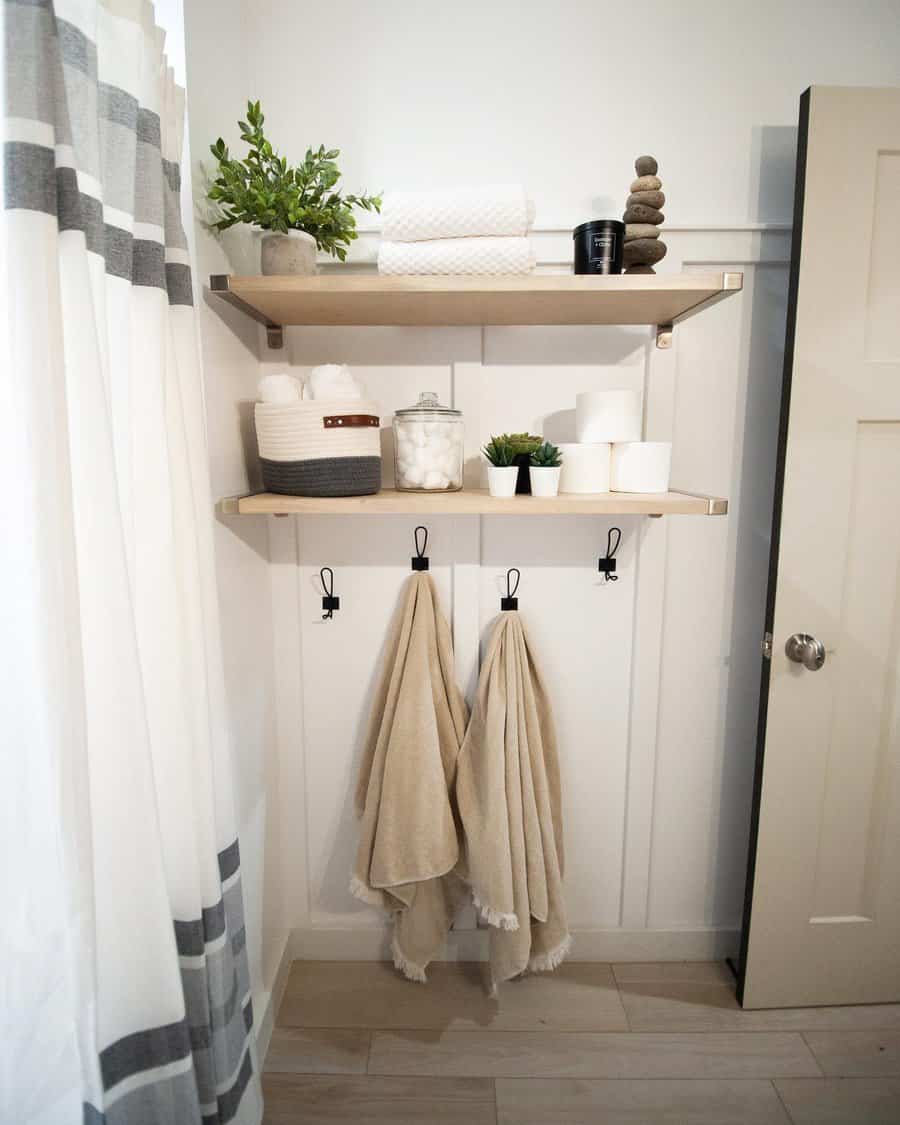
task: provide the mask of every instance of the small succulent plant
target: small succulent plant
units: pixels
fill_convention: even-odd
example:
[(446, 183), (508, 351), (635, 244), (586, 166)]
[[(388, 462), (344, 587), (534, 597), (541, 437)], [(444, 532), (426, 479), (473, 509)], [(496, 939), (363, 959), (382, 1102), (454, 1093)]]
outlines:
[(561, 464), (562, 456), (558, 447), (549, 442), (543, 442), (537, 449), (531, 452), (530, 457), (530, 466), (537, 468), (558, 468)]
[(490, 440), (483, 448), (482, 452), (490, 464), (495, 467), (509, 467), (513, 465), (515, 453), (509, 439), (505, 436), (492, 436)]
[(505, 434), (501, 435), (501, 439), (507, 441), (512, 448), (514, 457), (520, 455), (533, 453), (542, 443), (542, 437), (522, 432), (520, 433)]

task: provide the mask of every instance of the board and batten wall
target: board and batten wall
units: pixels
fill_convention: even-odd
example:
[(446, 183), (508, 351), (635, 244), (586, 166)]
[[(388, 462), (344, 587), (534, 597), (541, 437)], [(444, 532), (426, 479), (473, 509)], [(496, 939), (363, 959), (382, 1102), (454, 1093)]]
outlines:
[[(522, 570), (521, 607), (553, 692), (565, 764), (569, 913), (578, 932), (575, 957), (704, 957), (732, 951), (742, 901), (784, 319), (798, 98), (809, 83), (895, 84), (900, 26), (892, 0), (743, 4), (696, 0), (647, 0), (640, 11), (641, 47), (628, 31), (636, 18), (631, 4), (579, 2), (492, 4), (349, 0), (340, 9), (293, 0), (192, 0), (187, 6), (188, 93), (199, 262), (204, 273), (256, 270), (258, 243), (241, 230), (216, 241), (204, 227), (201, 163), (215, 135), (234, 143), (247, 98), (261, 99), (273, 143), (296, 160), (310, 143), (340, 147), (347, 189), (522, 180), (537, 203), (536, 249), (542, 268), (558, 269), (571, 260), (571, 228), (589, 216), (619, 214), (638, 152), (656, 154), (668, 199), (664, 269), (743, 269), (745, 290), (676, 330), (672, 351), (657, 351), (647, 330), (619, 328), (291, 329), (283, 353), (269, 352), (254, 325), (204, 295), (201, 310), (214, 483), (223, 495), (256, 483), (249, 407), (258, 373), (347, 361), (362, 373), (387, 425), (392, 411), (429, 389), (465, 411), (469, 458), (492, 429), (529, 427), (563, 438), (577, 390), (624, 384), (645, 388), (646, 437), (674, 440), (673, 484), (730, 497), (728, 518), (623, 518), (618, 583), (604, 583), (596, 568), (610, 519), (430, 518), (429, 554), (444, 606), (453, 624), (460, 681), (472, 692), (480, 645), (497, 606), (499, 577), (513, 564)], [(246, 813), (245, 886), (259, 921), (258, 971), (262, 996), (276, 987), (280, 948), (305, 957), (379, 957), (386, 952), (382, 922), (346, 893), (356, 834), (350, 794), (384, 633), (409, 569), (414, 521), (399, 517), (282, 519), (255, 517), (220, 520), (220, 588)], [(485, 940), (469, 914), (450, 938), (448, 956), (479, 956)], [(320, 566), (332, 565), (342, 610), (323, 623), (316, 577)], [(351, 262), (370, 268), (378, 238), (369, 230), (354, 247)]]
[[(733, 952), (742, 902), (779, 390), (789, 235), (785, 230), (673, 233), (670, 252), (685, 269), (743, 269), (746, 290), (676, 330), (672, 350), (656, 350), (650, 330), (638, 328), (289, 329), (284, 358), (268, 352), (262, 369), (305, 371), (318, 362), (347, 361), (359, 372), (380, 408), (387, 454), (391, 413), (430, 389), (465, 412), (468, 484), (479, 483), (478, 443), (497, 429), (527, 429), (572, 439), (574, 397), (578, 390), (625, 385), (644, 388), (647, 438), (674, 438), (673, 480), (678, 487), (729, 496), (731, 515), (723, 518), (428, 517), (428, 553), (446, 614), (452, 623), (459, 681), (472, 699), (480, 647), (497, 612), (506, 568), (521, 569), (520, 608), (551, 690), (561, 745), (567, 854), (566, 897), (577, 938), (573, 957), (588, 959), (704, 958)], [(281, 756), (283, 820), (294, 820), (294, 837), (285, 858), (292, 902), (294, 956), (331, 959), (387, 955), (382, 918), (349, 896), (346, 885), (356, 846), (353, 784), (384, 638), (408, 572), (416, 519), (401, 517), (271, 519), (273, 571), (279, 700), (288, 711)], [(447, 956), (481, 957), (486, 943), (469, 912), (456, 924)], [(623, 529), (616, 583), (607, 583), (596, 569), (612, 523)], [(569, 233), (543, 232), (534, 238), (544, 268), (560, 268)], [(318, 571), (332, 566), (342, 609), (323, 622)]]

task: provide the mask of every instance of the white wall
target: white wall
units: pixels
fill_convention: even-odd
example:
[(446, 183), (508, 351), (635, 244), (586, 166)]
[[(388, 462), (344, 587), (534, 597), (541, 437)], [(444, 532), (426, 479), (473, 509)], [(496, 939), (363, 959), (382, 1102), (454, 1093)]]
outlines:
[[(294, 329), (284, 352), (263, 354), (266, 365), (346, 361), (360, 368), (385, 418), (427, 388), (464, 409), (471, 455), (492, 429), (540, 428), (548, 415), (571, 407), (576, 390), (630, 382), (645, 386), (648, 437), (675, 439), (673, 483), (730, 497), (727, 519), (621, 519), (620, 582), (602, 584), (595, 568), (610, 520), (431, 518), (429, 551), (455, 637), (460, 680), (472, 688), (478, 644), (496, 608), (497, 578), (510, 564), (522, 568), (521, 603), (554, 694), (565, 768), (569, 903), (582, 957), (701, 956), (730, 949), (742, 901), (789, 239), (776, 225), (790, 222), (797, 97), (810, 82), (884, 84), (895, 82), (900, 40), (896, 3), (643, 3), (638, 18), (633, 5), (598, 3), (487, 4), (349, 0), (340, 9), (286, 0), (223, 5), (191, 0), (188, 11), (191, 136), (195, 155), (220, 133), (228, 137), (247, 97), (261, 99), (275, 146), (297, 159), (308, 144), (338, 146), (350, 189), (521, 179), (538, 203), (536, 246), (543, 266), (561, 269), (570, 259), (572, 226), (594, 214), (618, 213), (639, 151), (657, 154), (668, 198), (670, 252), (663, 268), (743, 269), (745, 292), (677, 329), (672, 352), (656, 351), (645, 331), (616, 329)], [(384, 629), (408, 570), (414, 520), (270, 520), (278, 756), (262, 777), (269, 733), (263, 712), (265, 521), (245, 518), (221, 527), (223, 601), (234, 613), (232, 698), (247, 716), (247, 810), (276, 801), (284, 883), (280, 921), (294, 929), (297, 954), (324, 958), (381, 954), (382, 923), (345, 891), (356, 835), (349, 795)], [(256, 372), (251, 326), (225, 309), (207, 312), (204, 342), (218, 488), (222, 494), (243, 489), (237, 401), (251, 396)], [(315, 577), (321, 565), (332, 565), (343, 608), (323, 624)], [(247, 240), (220, 247), (207, 239), (201, 257), (211, 269), (240, 271)], [(478, 955), (481, 936), (462, 927), (449, 952)], [(355, 247), (354, 260), (370, 261), (377, 240), (367, 236)]]
[[(265, 1046), (272, 1017), (270, 999), (288, 931), (281, 874), (278, 808), (272, 797), (278, 790), (274, 657), (268, 531), (264, 521), (240, 521), (217, 515), (215, 544), (225, 671), (235, 775), (235, 795), (241, 853), (247, 941), (256, 1028)], [(246, 491), (255, 484), (252, 407), (259, 370), (257, 333), (240, 314), (222, 316), (221, 308), (211, 309), (203, 282), (212, 273), (234, 271), (252, 245), (244, 235), (222, 243), (205, 226), (206, 207), (195, 207), (190, 195), (192, 182), (200, 198), (203, 194), (202, 163), (189, 155), (205, 153), (212, 133), (236, 140), (234, 126), (243, 99), (245, 58), (241, 6), (232, 0), (215, 4), (215, 50), (209, 50), (210, 13), (189, 0), (182, 17), (182, 0), (157, 0), (157, 18), (167, 30), (167, 47), (178, 78), (184, 67), (184, 31), (187, 42), (188, 125), (183, 173), (185, 224), (195, 263), (194, 288), (200, 322), (212, 490), (214, 497)]]

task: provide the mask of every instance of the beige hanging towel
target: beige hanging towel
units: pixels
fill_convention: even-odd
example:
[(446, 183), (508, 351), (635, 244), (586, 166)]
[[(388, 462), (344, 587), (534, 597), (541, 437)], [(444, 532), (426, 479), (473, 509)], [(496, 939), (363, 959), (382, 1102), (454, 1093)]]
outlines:
[(460, 874), (471, 886), (476, 907), (491, 927), (490, 954), (492, 988), (526, 971), (552, 971), (565, 957), (571, 944), (562, 893), (563, 845), (558, 754), (548, 696), (528, 645), (522, 621), (517, 611), (502, 612), (494, 627), (480, 675), (476, 701), (459, 759), (456, 790), (464, 842)]
[(460, 857), (458, 819), (452, 794), (458, 756), (466, 726), (467, 708), (454, 679), (454, 661), (449, 628), (439, 608), (433, 581), (426, 572), (416, 572), (410, 577), (385, 650), (384, 669), (375, 695), (356, 795), (357, 812), (361, 817), (360, 843), (350, 889), (356, 897), (391, 912), (394, 921), (393, 952), (395, 966), (411, 979), (424, 982), (427, 965), (440, 951), (465, 890), (454, 870)]

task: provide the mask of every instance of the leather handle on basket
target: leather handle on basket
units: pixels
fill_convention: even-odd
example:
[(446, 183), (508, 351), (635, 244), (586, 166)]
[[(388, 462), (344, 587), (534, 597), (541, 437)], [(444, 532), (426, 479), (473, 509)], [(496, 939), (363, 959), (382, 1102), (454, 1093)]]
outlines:
[(380, 419), (376, 416), (361, 414), (344, 414), (342, 415), (323, 416), (323, 428), (376, 428), (380, 426)]

